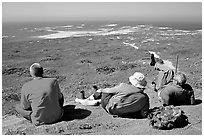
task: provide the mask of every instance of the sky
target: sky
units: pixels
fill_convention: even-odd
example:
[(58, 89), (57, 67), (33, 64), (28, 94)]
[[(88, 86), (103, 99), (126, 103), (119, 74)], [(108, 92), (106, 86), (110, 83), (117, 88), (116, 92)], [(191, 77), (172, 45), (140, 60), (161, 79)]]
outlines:
[(115, 20), (124, 21), (128, 20), (145, 21), (164, 21), (171, 22), (169, 21), (180, 22), (202, 22), (202, 2), (94, 2), (50, 2), (2, 2), (2, 21), (5, 22), (33, 21), (67, 21), (97, 20)]

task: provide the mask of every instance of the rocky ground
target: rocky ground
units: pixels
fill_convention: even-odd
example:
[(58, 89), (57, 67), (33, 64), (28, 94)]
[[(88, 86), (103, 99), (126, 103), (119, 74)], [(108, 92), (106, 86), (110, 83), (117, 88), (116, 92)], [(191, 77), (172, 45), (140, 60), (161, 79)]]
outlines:
[[(3, 41), (2, 48), (2, 134), (45, 134), (92, 135), (90, 134), (99, 135), (115, 134), (120, 135), (133, 135), (137, 134), (150, 135), (158, 135), (156, 134), (171, 135), (175, 134), (184, 135), (202, 135), (202, 34), (188, 35), (184, 35), (170, 39), (160, 39), (159, 43), (155, 41), (149, 41), (142, 43), (143, 35), (135, 34), (126, 34), (128, 35), (83, 37), (33, 41), (15, 42)], [(179, 61), (178, 70), (184, 72), (188, 78), (187, 82), (192, 85), (195, 93), (197, 104), (192, 106), (179, 106), (189, 118), (190, 124), (183, 128), (179, 128), (170, 130), (157, 130), (149, 126), (149, 119), (118, 118), (114, 118), (108, 114), (99, 106), (83, 106), (74, 102), (75, 98), (79, 95), (79, 91), (84, 90), (87, 97), (93, 93), (92, 86), (96, 85), (101, 88), (110, 87), (114, 86), (122, 82), (127, 82), (130, 75), (137, 71), (144, 73), (148, 82), (153, 81), (157, 73), (149, 64), (150, 58), (148, 51), (153, 51), (158, 54), (161, 58), (171, 61), (175, 67), (176, 61), (176, 56), (179, 55)], [(46, 76), (56, 77), (59, 82), (61, 90), (65, 97), (65, 108), (67, 119), (52, 125), (45, 125), (36, 127), (18, 115), (14, 109), (14, 105), (20, 102), (20, 91), (23, 84), (31, 79), (29, 73), (29, 67), (33, 62), (38, 62), (44, 67)], [(157, 98), (157, 94), (147, 88), (146, 92), (150, 98), (150, 108), (161, 105)], [(139, 49), (124, 44), (124, 41), (130, 43), (134, 41), (138, 45)]]

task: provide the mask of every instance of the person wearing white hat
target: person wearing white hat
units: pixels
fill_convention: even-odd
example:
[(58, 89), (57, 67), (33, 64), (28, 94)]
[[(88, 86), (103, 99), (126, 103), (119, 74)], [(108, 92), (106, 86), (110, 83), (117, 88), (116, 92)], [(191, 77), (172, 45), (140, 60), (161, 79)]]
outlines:
[(17, 112), (37, 126), (43, 124), (48, 124), (56, 122), (62, 118), (64, 112), (63, 107), (64, 98), (62, 93), (60, 91), (58, 83), (56, 79), (57, 78), (47, 78), (43, 77), (43, 68), (39, 63), (35, 63), (30, 66), (30, 74), (32, 77), (34, 79), (24, 84), (21, 91), (21, 97), (20, 104), (17, 104), (15, 108)]
[(121, 83), (117, 86), (111, 88), (99, 89), (87, 99), (78, 99), (77, 97), (75, 101), (84, 105), (91, 105), (95, 104), (96, 100), (101, 103), (102, 108), (104, 108), (106, 112), (107, 112), (112, 115), (122, 116), (132, 115), (132, 114), (136, 116), (136, 115), (143, 118), (147, 116), (147, 113), (149, 109), (149, 98), (147, 94), (144, 91), (146, 87), (147, 83), (143, 74), (139, 72), (135, 72), (132, 76), (129, 77), (129, 84), (123, 83)]
[(145, 76), (141, 73), (140, 72), (136, 72), (131, 76), (129, 78), (129, 82), (134, 86), (138, 88), (145, 88), (146, 84), (147, 86), (147, 81), (145, 80)]

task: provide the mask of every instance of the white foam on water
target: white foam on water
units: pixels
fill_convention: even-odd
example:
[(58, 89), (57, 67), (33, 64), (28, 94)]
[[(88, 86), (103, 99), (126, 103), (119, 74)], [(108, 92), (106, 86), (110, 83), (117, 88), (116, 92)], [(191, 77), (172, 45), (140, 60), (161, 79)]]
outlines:
[(2, 39), (15, 38), (16, 36), (7, 35), (9, 36), (5, 35), (4, 35), (3, 34)]
[(141, 43), (154, 42), (156, 40), (153, 38), (148, 38), (148, 39), (141, 41)]
[(50, 39), (63, 38), (72, 37), (87, 36), (101, 36), (112, 35), (127, 34), (131, 33), (136, 31), (137, 30), (130, 28), (132, 29), (120, 29), (116, 30), (110, 29), (109, 29), (102, 28), (98, 29), (98, 31), (56, 31), (57, 33), (50, 34), (41, 36), (34, 36), (34, 38)]
[(102, 36), (109, 35), (113, 35), (122, 34), (126, 34), (130, 33), (135, 32), (134, 30), (130, 29), (120, 29), (118, 30), (106, 32), (100, 32), (95, 34), (98, 35), (104, 35)]
[(74, 26), (72, 25), (67, 25), (63, 26), (59, 26), (62, 28), (70, 28)]
[(88, 36), (98, 33), (94, 31), (58, 31), (58, 33), (48, 34), (50, 35), (37, 36), (37, 38), (48, 39), (65, 38), (68, 37), (75, 37), (84, 36)]
[(117, 26), (117, 24), (108, 24), (110, 25), (106, 25), (104, 26), (112, 27)]
[(157, 29), (164, 30), (171, 29), (173, 28), (165, 27), (160, 27)]
[(83, 27), (83, 26), (79, 26), (75, 28), (82, 29)]
[(107, 32), (108, 32), (114, 29), (112, 28), (98, 28), (98, 31)]
[(1, 37), (3, 38), (8, 38), (10, 36), (5, 36), (7, 35), (3, 36)]

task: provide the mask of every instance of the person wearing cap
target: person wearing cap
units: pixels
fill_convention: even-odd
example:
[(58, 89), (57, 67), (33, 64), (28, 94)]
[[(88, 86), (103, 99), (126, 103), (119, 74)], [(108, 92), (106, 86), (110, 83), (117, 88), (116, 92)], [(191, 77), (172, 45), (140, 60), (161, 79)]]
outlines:
[(17, 104), (15, 108), (17, 112), (23, 116), (25, 118), (30, 121), (37, 126), (39, 125), (46, 124), (50, 124), (59, 121), (63, 115), (64, 112), (63, 109), (64, 98), (62, 93), (61, 92), (57, 81), (56, 78), (48, 78), (43, 76), (43, 68), (39, 63), (35, 63), (30, 66), (30, 74), (32, 77), (34, 79), (24, 84), (21, 91), (21, 97), (20, 104)]
[(157, 81), (152, 83), (153, 89), (155, 91), (158, 93), (159, 100), (161, 101), (164, 106), (169, 105), (178, 105), (191, 104), (191, 105), (195, 104), (195, 101), (194, 92), (192, 88), (189, 84), (186, 84), (186, 75), (180, 72), (175, 74), (175, 70), (170, 67), (167, 65), (160, 59), (159, 60), (154, 58), (154, 54), (151, 54), (151, 60), (150, 64), (152, 67), (153, 65), (155, 69), (159, 71), (159, 73), (157, 77)]
[[(147, 84), (147, 80), (146, 82), (145, 77), (142, 73), (138, 72), (136, 72), (131, 76), (129, 78), (129, 82), (128, 84), (124, 83), (120, 83), (120, 84), (116, 86), (111, 88), (99, 89), (87, 99), (83, 100), (84, 99), (78, 99), (78, 97), (75, 101), (80, 103), (84, 105), (89, 105), (93, 103), (93, 104), (97, 101), (101, 103), (102, 108), (104, 108), (107, 113), (114, 115), (121, 115), (119, 114), (124, 113), (126, 112), (121, 112), (115, 108), (115, 104), (119, 102), (117, 101), (121, 101), (121, 97), (124, 95), (136, 94), (134, 95), (138, 97), (133, 97), (136, 99), (133, 101), (137, 102), (137, 103), (132, 110), (127, 110), (127, 113), (124, 115), (126, 115), (139, 112), (139, 115), (142, 117), (146, 117), (149, 109), (149, 98), (148, 96), (144, 91)], [(109, 110), (109, 108), (114, 108), (115, 111), (115, 112)]]

